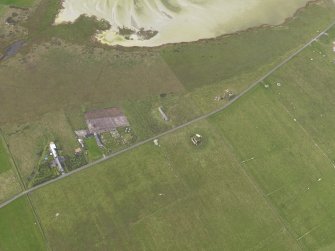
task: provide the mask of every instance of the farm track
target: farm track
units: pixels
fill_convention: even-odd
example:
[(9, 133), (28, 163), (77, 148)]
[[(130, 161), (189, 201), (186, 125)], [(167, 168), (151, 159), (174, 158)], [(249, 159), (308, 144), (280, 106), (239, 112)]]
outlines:
[(335, 25), (335, 20), (330, 25), (316, 36), (293, 53), (280, 63), (259, 79), (251, 84), (251, 85), (234, 98), (233, 100), (219, 108), (213, 111), (192, 120), (188, 122), (173, 128), (160, 134), (137, 143), (127, 148), (111, 154), (105, 157), (93, 162), (86, 165), (82, 167), (51, 180), (26, 190), (1, 203), (0, 204), (0, 208), (2, 208), (14, 201), (34, 191), (44, 187), (58, 181), (73, 175), (84, 170), (106, 161), (136, 148), (152, 141), (156, 139), (172, 133), (178, 130), (193, 124), (197, 122), (208, 118), (216, 114), (221, 112), (230, 106), (241, 98), (280, 68), (289, 62), (298, 55), (315, 41), (317, 40), (328, 31)]

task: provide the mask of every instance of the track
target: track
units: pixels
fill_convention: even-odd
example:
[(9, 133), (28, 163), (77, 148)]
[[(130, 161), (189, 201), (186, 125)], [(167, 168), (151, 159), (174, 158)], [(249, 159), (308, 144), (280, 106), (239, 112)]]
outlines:
[(219, 108), (211, 112), (201, 116), (188, 122), (162, 133), (135, 144), (127, 148), (111, 154), (107, 156), (68, 173), (49, 181), (26, 190), (1, 203), (0, 204), (0, 208), (2, 208), (14, 201), (34, 191), (66, 178), (84, 170), (106, 161), (129, 151), (130, 151), (156, 139), (172, 133), (183, 128), (193, 124), (197, 122), (208, 118), (224, 110), (236, 102), (251, 90), (268, 77), (280, 68), (286, 64), (299, 54), (306, 48), (323, 35), (335, 25), (335, 20), (325, 29), (299, 49), (292, 54), (280, 63), (259, 79), (251, 84), (248, 88), (243, 91), (238, 95), (230, 102)]

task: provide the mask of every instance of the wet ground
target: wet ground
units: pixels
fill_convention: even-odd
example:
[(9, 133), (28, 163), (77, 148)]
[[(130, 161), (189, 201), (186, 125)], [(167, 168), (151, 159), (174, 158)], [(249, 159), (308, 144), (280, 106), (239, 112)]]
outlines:
[(25, 45), (25, 41), (24, 40), (20, 40), (15, 42), (5, 49), (3, 56), (0, 57), (0, 61), (2, 61), (14, 56), (18, 53), (21, 48)]

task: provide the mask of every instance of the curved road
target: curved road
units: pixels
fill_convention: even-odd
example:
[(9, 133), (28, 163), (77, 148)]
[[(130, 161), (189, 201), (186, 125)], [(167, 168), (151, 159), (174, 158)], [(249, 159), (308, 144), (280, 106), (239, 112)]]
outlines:
[(111, 154), (105, 157), (93, 162), (86, 165), (82, 167), (51, 180), (26, 190), (1, 203), (0, 204), (0, 208), (2, 208), (19, 198), (41, 188), (68, 177), (98, 164), (122, 154), (138, 147), (152, 141), (156, 139), (172, 133), (178, 130), (205, 119), (222, 111), (234, 103), (246, 94), (269, 76), (291, 60), (323, 35), (335, 25), (335, 20), (325, 29), (299, 49), (292, 54), (280, 63), (259, 79), (253, 83), (246, 89), (234, 98), (231, 102), (227, 103), (223, 106), (211, 112), (176, 127), (167, 131), (145, 140), (137, 143), (127, 148)]

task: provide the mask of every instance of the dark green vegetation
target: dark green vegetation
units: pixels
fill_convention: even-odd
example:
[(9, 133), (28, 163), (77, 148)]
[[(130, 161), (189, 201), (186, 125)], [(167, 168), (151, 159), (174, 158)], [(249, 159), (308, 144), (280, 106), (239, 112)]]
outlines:
[(7, 206), (1, 209), (0, 220), (0, 227), (1, 231), (0, 238), (0, 251), (21, 251), (32, 250), (37, 251), (42, 250), (46, 250), (46, 245), (44, 242), (40, 229), (37, 224), (33, 214), (26, 198), (19, 199)]
[(1, 5), (8, 5), (17, 7), (26, 8), (30, 7), (34, 4), (35, 0), (1, 0)]

